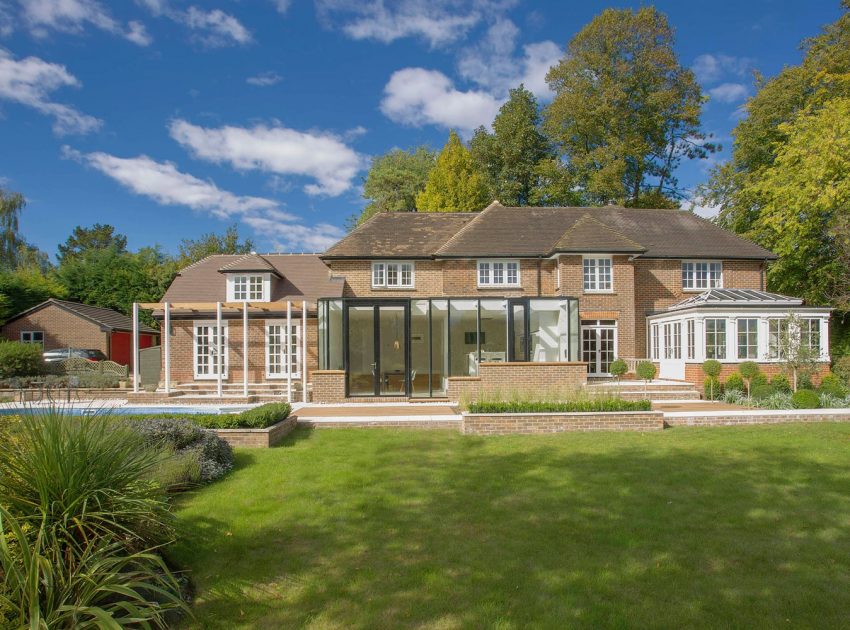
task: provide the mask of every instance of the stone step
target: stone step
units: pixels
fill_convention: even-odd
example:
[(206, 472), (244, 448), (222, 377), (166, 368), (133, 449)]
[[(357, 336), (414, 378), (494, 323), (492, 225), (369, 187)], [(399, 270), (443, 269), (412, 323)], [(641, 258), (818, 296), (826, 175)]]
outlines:
[(626, 400), (639, 400), (643, 399), (660, 400), (699, 400), (700, 396), (699, 392), (693, 391), (681, 391), (683, 392), (668, 391), (654, 392), (650, 391), (646, 393), (642, 390), (620, 391), (619, 396)]

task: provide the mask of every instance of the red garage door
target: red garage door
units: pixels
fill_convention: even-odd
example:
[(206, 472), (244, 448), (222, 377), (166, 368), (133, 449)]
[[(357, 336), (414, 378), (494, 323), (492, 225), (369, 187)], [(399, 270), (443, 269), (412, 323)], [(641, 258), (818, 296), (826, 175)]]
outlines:
[[(132, 334), (128, 332), (116, 332), (112, 333), (111, 337), (110, 352), (110, 359), (122, 365), (130, 365), (132, 358)], [(139, 336), (139, 346), (141, 350), (155, 345), (155, 335), (141, 333)]]

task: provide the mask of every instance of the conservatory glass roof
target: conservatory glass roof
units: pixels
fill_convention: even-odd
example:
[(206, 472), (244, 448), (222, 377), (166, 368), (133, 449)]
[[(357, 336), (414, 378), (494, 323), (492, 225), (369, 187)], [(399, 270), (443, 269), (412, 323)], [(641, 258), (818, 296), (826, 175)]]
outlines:
[(802, 299), (764, 291), (749, 289), (730, 289), (714, 288), (706, 291), (677, 303), (667, 308), (666, 311), (674, 311), (697, 307), (735, 307), (740, 306), (755, 307), (778, 308), (797, 306), (804, 304)]

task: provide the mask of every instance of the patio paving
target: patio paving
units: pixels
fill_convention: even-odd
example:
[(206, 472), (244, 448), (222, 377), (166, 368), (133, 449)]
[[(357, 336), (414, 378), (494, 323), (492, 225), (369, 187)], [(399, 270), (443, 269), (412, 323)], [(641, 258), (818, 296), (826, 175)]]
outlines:
[(307, 417), (314, 418), (367, 417), (373, 418), (402, 416), (406, 417), (417, 416), (457, 416), (457, 410), (448, 405), (436, 405), (412, 403), (404, 405), (376, 405), (362, 404), (346, 406), (322, 405), (310, 405), (299, 408), (296, 412), (299, 418)]
[(695, 401), (658, 401), (652, 403), (652, 410), (666, 412), (691, 412), (714, 411), (742, 411), (747, 409), (746, 407), (720, 402), (697, 400)]

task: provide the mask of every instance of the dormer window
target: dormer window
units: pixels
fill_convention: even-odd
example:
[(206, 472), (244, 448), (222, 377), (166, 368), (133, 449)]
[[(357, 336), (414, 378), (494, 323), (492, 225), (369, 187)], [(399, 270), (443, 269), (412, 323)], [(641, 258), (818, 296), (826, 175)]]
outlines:
[(227, 280), (227, 301), (239, 302), (240, 301), (251, 301), (262, 302), (269, 301), (270, 287), (270, 274), (231, 274)]

